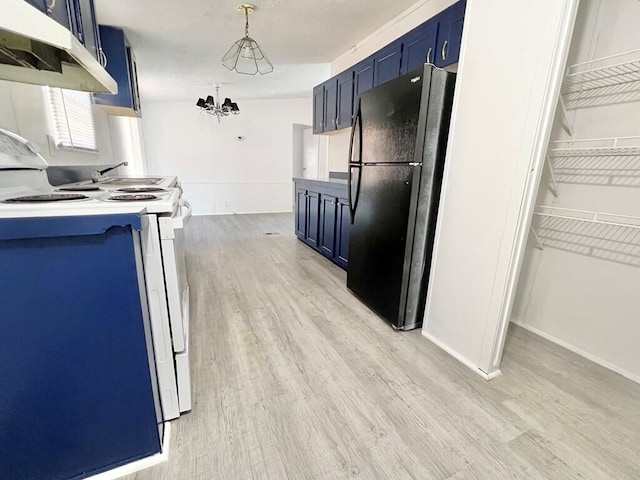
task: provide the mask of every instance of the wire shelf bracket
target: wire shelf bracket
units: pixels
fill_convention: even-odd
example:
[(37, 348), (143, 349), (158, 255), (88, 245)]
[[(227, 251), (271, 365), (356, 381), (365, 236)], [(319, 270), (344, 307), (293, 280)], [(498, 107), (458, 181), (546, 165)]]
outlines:
[(560, 111), (562, 119), (562, 124), (567, 133), (572, 137), (574, 133), (573, 124), (569, 119), (568, 113), (565, 102), (562, 96), (560, 96), (559, 101)]
[(552, 186), (552, 193), (557, 200), (559, 197), (559, 187), (557, 179), (551, 158), (550, 158), (547, 154), (546, 159), (550, 174)]
[(543, 251), (544, 249), (544, 245), (541, 239), (536, 230), (532, 225), (530, 228), (530, 230), (538, 246), (539, 250)]

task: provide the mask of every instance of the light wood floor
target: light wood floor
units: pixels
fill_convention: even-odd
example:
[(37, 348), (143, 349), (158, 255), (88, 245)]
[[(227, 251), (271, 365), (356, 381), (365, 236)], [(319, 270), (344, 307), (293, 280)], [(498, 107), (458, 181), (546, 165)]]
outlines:
[(640, 386), (521, 329), (512, 326), (502, 366), (504, 375), (488, 383), (423, 338), (419, 331), (395, 332), (345, 290), (345, 273), (294, 238), (291, 214), (194, 218), (187, 229), (189, 281), (191, 286), (193, 411), (173, 423), (170, 461), (128, 478), (141, 480), (220, 479), (483, 479), (640, 479)]

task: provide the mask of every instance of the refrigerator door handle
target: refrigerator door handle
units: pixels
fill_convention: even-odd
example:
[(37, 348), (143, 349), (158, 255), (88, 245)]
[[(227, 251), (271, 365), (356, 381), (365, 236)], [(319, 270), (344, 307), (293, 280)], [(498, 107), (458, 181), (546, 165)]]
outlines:
[(353, 159), (354, 139), (355, 141), (356, 130), (358, 130), (359, 146), (358, 158), (357, 163), (361, 163), (362, 161), (361, 149), (362, 133), (361, 124), (360, 120), (361, 114), (360, 100), (358, 100), (358, 105), (356, 113), (354, 117), (354, 124), (352, 128), (350, 140), (349, 154), (348, 159), (348, 164), (354, 163)]
[[(349, 163), (348, 196), (350, 216), (350, 223), (353, 225), (359, 197), (362, 161), (362, 137), (361, 109), (360, 100), (351, 134), (349, 154)], [(353, 154), (354, 142), (356, 134), (358, 135), (358, 159), (355, 165), (353, 161)], [(356, 193), (354, 199), (353, 190), (353, 169), (358, 168), (358, 176), (356, 184)]]
[[(350, 222), (353, 226), (357, 206), (360, 189), (361, 167), (357, 165), (349, 165), (349, 176), (348, 197), (350, 216)], [(354, 168), (358, 170), (358, 174), (356, 182), (356, 193), (354, 197), (353, 192), (353, 172)]]

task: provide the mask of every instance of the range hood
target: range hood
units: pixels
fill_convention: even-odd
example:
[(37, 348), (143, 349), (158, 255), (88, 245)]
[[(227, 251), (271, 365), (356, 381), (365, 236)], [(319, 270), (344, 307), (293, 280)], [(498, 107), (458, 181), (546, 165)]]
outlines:
[(0, 0), (0, 79), (4, 80), (99, 93), (117, 93), (117, 83), (71, 32), (23, 0)]

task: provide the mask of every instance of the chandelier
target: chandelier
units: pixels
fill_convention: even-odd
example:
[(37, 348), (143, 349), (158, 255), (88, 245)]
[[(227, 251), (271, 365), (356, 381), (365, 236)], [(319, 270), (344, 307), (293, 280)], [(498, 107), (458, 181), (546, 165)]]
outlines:
[(255, 6), (248, 4), (243, 4), (238, 7), (238, 11), (245, 14), (245, 36), (234, 43), (224, 56), (221, 63), (230, 70), (241, 74), (256, 75), (257, 72), (263, 75), (273, 72), (274, 68), (271, 62), (256, 41), (249, 36), (249, 25), (248, 16), (255, 11)]
[(225, 98), (224, 103), (220, 103), (219, 91), (220, 87), (216, 85), (216, 95), (217, 103), (211, 95), (207, 96), (206, 100), (202, 98), (199, 98), (196, 105), (203, 111), (218, 118), (218, 124), (223, 116), (227, 116), (231, 114), (238, 115), (240, 112), (238, 105), (229, 98)]

